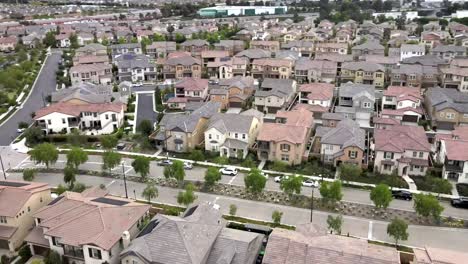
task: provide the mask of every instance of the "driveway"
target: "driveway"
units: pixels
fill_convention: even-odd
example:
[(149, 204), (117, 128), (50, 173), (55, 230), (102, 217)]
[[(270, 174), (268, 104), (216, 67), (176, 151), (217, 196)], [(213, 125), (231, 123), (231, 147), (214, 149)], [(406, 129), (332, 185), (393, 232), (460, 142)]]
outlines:
[(22, 122), (32, 123), (32, 119), (31, 114), (35, 112), (39, 109), (45, 106), (45, 98), (55, 90), (56, 86), (56, 72), (58, 68), (58, 64), (61, 58), (61, 51), (52, 51), (52, 54), (47, 59), (40, 75), (39, 75), (36, 83), (32, 90), (31, 94), (27, 100), (23, 105), (23, 107), (16, 112), (5, 122), (0, 127), (0, 146), (8, 146), (18, 135), (17, 133), (18, 123), (24, 121)]
[(154, 95), (153, 97), (154, 92), (150, 92), (146, 93), (136, 93), (137, 97), (136, 96), (135, 121), (135, 130), (143, 120), (149, 120), (154, 124), (157, 120), (157, 116), (158, 114), (154, 111), (155, 107), (154, 102)]

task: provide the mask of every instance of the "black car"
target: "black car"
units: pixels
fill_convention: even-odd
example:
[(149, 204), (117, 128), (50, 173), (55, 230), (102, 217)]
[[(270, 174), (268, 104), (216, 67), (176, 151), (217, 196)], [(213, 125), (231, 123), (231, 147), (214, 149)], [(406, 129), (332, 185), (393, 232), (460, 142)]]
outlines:
[(392, 196), (396, 199), (409, 200), (407, 201), (412, 200), (412, 193), (408, 191), (402, 190), (392, 190)]
[(462, 208), (468, 208), (468, 198), (456, 198), (451, 200), (451, 204), (453, 207)]

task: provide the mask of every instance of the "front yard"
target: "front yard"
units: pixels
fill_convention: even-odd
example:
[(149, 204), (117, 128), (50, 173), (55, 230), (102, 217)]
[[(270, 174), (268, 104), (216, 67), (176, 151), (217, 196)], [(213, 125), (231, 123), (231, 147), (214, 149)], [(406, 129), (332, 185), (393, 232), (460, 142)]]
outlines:
[(424, 176), (410, 176), (410, 178), (414, 181), (416, 185), (418, 190), (445, 194), (451, 194), (453, 186), (452, 185), (449, 181), (444, 179), (428, 175)]

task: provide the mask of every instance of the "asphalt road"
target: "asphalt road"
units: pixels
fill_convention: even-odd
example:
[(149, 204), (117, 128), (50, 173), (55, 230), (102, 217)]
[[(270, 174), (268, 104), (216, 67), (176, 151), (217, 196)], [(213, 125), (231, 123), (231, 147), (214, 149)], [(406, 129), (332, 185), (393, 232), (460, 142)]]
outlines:
[(139, 124), (144, 120), (149, 120), (154, 124), (157, 120), (157, 114), (154, 110), (154, 108), (155, 110), (153, 93), (137, 93), (136, 105), (136, 115), (135, 120), (136, 128), (138, 128)]
[[(351, 188), (343, 188), (343, 200), (357, 203), (374, 205), (370, 198), (370, 192), (366, 190)], [(448, 202), (440, 201), (445, 209), (442, 214), (445, 216), (450, 216), (459, 218), (468, 219), (468, 209), (453, 208)], [(95, 155), (90, 155), (87, 163), (80, 166), (81, 170), (102, 171), (102, 160), (101, 156)], [(7, 161), (9, 166), (5, 165), (7, 167), (27, 168), (38, 167), (34, 163), (29, 160), (26, 155), (16, 156), (15, 161)], [(196, 166), (191, 170), (186, 171), (186, 180), (203, 182), (206, 168)], [(244, 173), (240, 172), (237, 176), (222, 176), (221, 183), (230, 184), (240, 186), (244, 186)], [(395, 198), (388, 207), (403, 210), (414, 211), (412, 201), (396, 200)], [(150, 167), (150, 177), (157, 178), (163, 178), (163, 167), (159, 166), (153, 160)], [(132, 159), (126, 158), (122, 160), (125, 162), (124, 168), (126, 175), (138, 176), (131, 166)], [(274, 177), (269, 177), (265, 189), (270, 190), (280, 191), (279, 184), (274, 181)], [(51, 167), (63, 169), (65, 167), (66, 155), (60, 155), (58, 162)], [(313, 190), (309, 187), (303, 187), (301, 193), (307, 196), (311, 196)], [(113, 168), (113, 173), (122, 174), (122, 167)], [(314, 197), (320, 197), (319, 191), (315, 189)]]
[[(277, 210), (283, 212), (282, 223), (293, 225), (298, 225), (310, 222), (310, 211), (306, 209), (284, 206), (273, 204), (240, 199), (203, 193), (196, 193), (198, 202), (214, 202), (220, 205), (220, 209), (224, 214), (228, 213), (230, 204), (234, 204), (238, 207), (237, 215), (245, 217), (267, 221), (271, 221), (272, 211)], [(410, 225), (408, 229), (409, 234), (409, 240), (402, 242), (402, 244), (419, 247), (429, 246), (462, 251), (466, 251), (466, 246), (468, 243), (468, 229), (445, 228), (422, 226), (414, 226)], [(372, 239), (394, 243), (393, 239), (387, 236), (386, 231), (388, 223), (383, 221), (376, 221), (355, 217), (343, 216), (344, 220), (342, 231), (344, 234), (349, 233), (350, 235), (368, 239)], [(102, 184), (106, 186), (111, 194), (121, 196), (125, 196), (123, 180), (94, 176), (78, 175), (77, 180), (89, 186), (98, 186)], [(166, 187), (158, 186), (158, 197), (152, 201), (162, 203), (177, 204), (177, 195), (180, 190)], [(48, 183), (54, 187), (63, 182), (63, 176), (60, 174), (49, 174), (39, 173), (36, 177), (35, 181)], [(143, 199), (142, 194), (145, 184), (127, 181), (128, 194), (129, 198), (134, 198)], [(314, 211), (313, 216), (313, 222), (327, 229), (326, 218), (330, 214), (326, 212)], [(21, 174), (17, 173), (13, 173), (9, 175), (11, 179), (21, 179)]]
[(38, 77), (36, 84), (33, 88), (31, 94), (27, 100), (23, 105), (23, 107), (14, 113), (14, 115), (0, 126), (0, 146), (8, 146), (18, 135), (17, 130), (19, 122), (24, 122), (31, 123), (32, 119), (31, 114), (44, 106), (44, 99), (54, 91), (56, 87), (56, 73), (61, 56), (59, 51), (53, 51), (51, 55), (47, 58), (41, 73)]

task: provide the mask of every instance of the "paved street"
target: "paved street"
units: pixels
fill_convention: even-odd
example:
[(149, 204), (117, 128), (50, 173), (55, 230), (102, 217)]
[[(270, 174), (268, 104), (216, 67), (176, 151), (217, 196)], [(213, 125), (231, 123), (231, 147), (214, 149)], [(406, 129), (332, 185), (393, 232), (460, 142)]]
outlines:
[[(223, 213), (227, 214), (229, 210), (229, 204), (235, 204), (238, 208), (237, 215), (267, 221), (271, 221), (271, 215), (274, 210), (281, 210), (284, 214), (282, 220), (284, 224), (296, 225), (306, 223), (310, 221), (310, 210), (239, 199), (202, 193), (196, 193), (200, 202), (206, 201), (215, 202), (220, 205)], [(404, 244), (421, 247), (426, 246), (437, 247), (458, 250), (465, 250), (468, 243), (468, 230), (418, 226), (409, 226), (410, 237)], [(394, 242), (386, 234), (386, 229), (387, 223), (380, 221), (371, 221), (366, 219), (344, 216), (343, 233), (364, 238), (368, 238), (390, 242)], [(89, 186), (96, 186), (103, 184), (108, 188), (111, 194), (125, 196), (124, 188), (122, 180), (94, 176), (78, 175), (77, 177), (79, 181)], [(176, 197), (179, 190), (165, 187), (158, 186), (159, 195), (154, 201), (162, 203), (176, 204)], [(45, 174), (41, 173), (36, 176), (36, 181), (42, 182), (46, 182), (54, 186), (64, 182), (62, 174)], [(141, 183), (131, 182), (127, 182), (128, 192), (130, 198), (144, 199), (141, 195), (145, 185)], [(313, 217), (313, 222), (326, 228), (326, 218), (329, 213), (315, 211)], [(10, 179), (21, 179), (21, 174), (17, 173), (10, 174)], [(199, 174), (199, 169), (193, 171)]]
[(44, 99), (56, 89), (56, 72), (58, 68), (58, 63), (61, 57), (59, 51), (53, 51), (51, 55), (47, 58), (46, 63), (32, 91), (30, 96), (24, 104), (22, 108), (17, 111), (11, 118), (0, 126), (0, 146), (8, 146), (18, 135), (17, 130), (19, 122), (23, 121), (28, 123), (32, 122), (31, 114), (44, 106)]
[(149, 120), (154, 124), (157, 120), (157, 113), (155, 113), (154, 100), (153, 93), (137, 93), (136, 104), (135, 128), (138, 128), (139, 124), (144, 120)]
[[(369, 197), (369, 191), (355, 188), (343, 188), (343, 200), (353, 202), (365, 204), (373, 204)], [(448, 202), (443, 201), (441, 202), (445, 209), (442, 215), (468, 219), (468, 209), (461, 209), (452, 207)], [(80, 166), (82, 170), (102, 171), (102, 160), (101, 156), (95, 155), (90, 155), (87, 163)], [(206, 168), (202, 167), (195, 167), (191, 170), (186, 172), (186, 179), (194, 181), (203, 181)], [(244, 186), (244, 173), (240, 172), (237, 176), (223, 176), (220, 182), (233, 185)], [(413, 211), (413, 201), (393, 200), (390, 206), (392, 208)], [(163, 167), (157, 165), (155, 161), (152, 161), (150, 168), (150, 176), (156, 178), (158, 177), (163, 178)], [(26, 154), (16, 160), (20, 160), (11, 167), (21, 168), (33, 167), (37, 166), (27, 159)], [(131, 166), (132, 159), (123, 159), (125, 162), (124, 170), (127, 175), (137, 175)], [(266, 190), (279, 190), (279, 184), (274, 181), (273, 177), (270, 177), (266, 185)], [(59, 160), (53, 167), (60, 168), (65, 168), (66, 156), (64, 155), (60, 155)], [(310, 196), (313, 190), (309, 187), (302, 187), (302, 194)], [(113, 169), (114, 173), (122, 174), (122, 167), (120, 166)], [(317, 189), (314, 193), (314, 197), (320, 197), (319, 191)]]

